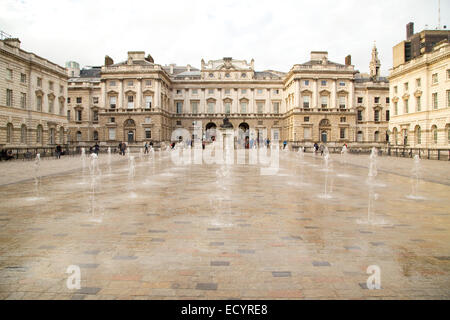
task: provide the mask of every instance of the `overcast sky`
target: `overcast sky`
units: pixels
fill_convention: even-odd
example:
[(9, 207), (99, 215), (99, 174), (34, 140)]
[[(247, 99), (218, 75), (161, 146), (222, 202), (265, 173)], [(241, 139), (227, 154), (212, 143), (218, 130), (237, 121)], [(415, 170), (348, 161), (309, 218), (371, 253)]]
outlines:
[[(373, 44), (375, 40), (382, 64), (381, 73), (386, 76), (392, 65), (392, 46), (405, 39), (405, 27), (408, 22), (415, 22), (415, 32), (423, 30), (427, 24), (429, 29), (437, 28), (438, 21), (438, 0), (272, 0), (191, 0), (187, 1), (161, 0), (131, 0), (125, 1), (103, 0), (0, 0), (0, 30), (19, 38), (23, 49), (37, 54), (61, 65), (70, 60), (78, 61), (82, 66), (103, 65), (105, 55), (111, 56), (115, 62), (126, 60), (128, 51), (142, 50), (152, 55), (156, 63), (163, 65), (173, 63), (180, 65), (190, 64), (199, 69), (202, 57), (205, 61), (230, 57), (248, 60), (255, 59), (255, 69), (259, 71), (271, 69), (287, 72), (294, 64), (309, 61), (310, 51), (328, 51), (330, 61), (344, 63), (345, 55), (352, 54), (352, 63), (362, 72), (367, 72)], [(450, 0), (441, 0), (441, 25), (450, 25)]]

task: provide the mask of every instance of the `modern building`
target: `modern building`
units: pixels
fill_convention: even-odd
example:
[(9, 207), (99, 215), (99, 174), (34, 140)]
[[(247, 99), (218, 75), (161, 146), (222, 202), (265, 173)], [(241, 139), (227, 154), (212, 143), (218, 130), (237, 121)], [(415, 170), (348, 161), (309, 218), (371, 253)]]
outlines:
[(71, 62), (66, 66), (69, 74), (69, 97), (70, 141), (80, 145), (91, 144), (97, 141), (105, 145), (115, 145), (124, 140), (130, 144), (141, 144), (145, 141), (166, 142), (173, 140), (172, 133), (176, 128), (184, 128), (193, 134), (195, 125), (201, 125), (205, 133), (202, 138), (209, 140), (215, 136), (214, 132), (226, 115), (235, 129), (242, 129), (241, 136), (236, 136), (236, 142), (244, 143), (252, 138), (259, 142), (267, 138), (283, 140), (298, 144), (307, 145), (322, 141), (332, 145), (353, 144), (386, 144), (389, 97), (387, 80), (379, 76), (380, 64), (377, 51), (374, 46), (369, 74), (360, 74), (351, 63), (351, 57), (347, 56), (345, 65), (329, 61), (327, 52), (311, 52), (311, 61), (294, 65), (288, 73), (272, 70), (256, 71), (253, 58), (250, 62), (229, 57), (205, 62), (202, 58), (200, 70), (191, 66), (178, 66), (174, 64), (163, 66), (155, 63), (152, 57), (141, 51), (128, 52), (128, 59), (117, 64), (107, 55), (103, 66), (80, 70), (77, 63)]
[(20, 40), (16, 38), (7, 38), (0, 41), (0, 149), (17, 149), (33, 147), (53, 147), (57, 144), (65, 144), (68, 125), (66, 116), (67, 82), (66, 69), (32, 53), (20, 49)]
[(390, 84), (391, 116), (389, 127), (393, 137), (391, 144), (404, 147), (433, 149), (450, 148), (450, 31), (444, 30), (425, 30), (414, 35), (412, 23), (407, 25), (407, 40), (395, 46), (393, 50), (394, 56), (394, 65), (390, 72), (389, 80)]

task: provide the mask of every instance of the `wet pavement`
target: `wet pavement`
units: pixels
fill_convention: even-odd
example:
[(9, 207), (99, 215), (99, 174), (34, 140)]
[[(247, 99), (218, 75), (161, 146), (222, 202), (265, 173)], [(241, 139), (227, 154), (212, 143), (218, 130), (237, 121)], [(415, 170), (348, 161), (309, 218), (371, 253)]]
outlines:
[[(368, 181), (369, 156), (349, 156), (344, 160), (338, 155), (331, 155), (330, 169), (326, 170), (322, 157), (306, 154), (303, 158), (292, 152), (280, 152), (279, 171), (272, 175), (261, 175), (261, 165), (174, 164), (166, 152), (156, 152), (154, 159), (136, 157), (135, 177), (130, 177), (128, 162), (125, 157), (114, 156), (110, 167), (104, 154), (99, 156), (101, 175), (91, 178), (87, 164), (83, 171), (80, 158), (42, 161), (39, 183), (35, 184), (31, 162), (1, 163), (0, 210), (0, 299), (450, 299), (450, 194), (448, 162), (422, 161), (419, 187), (416, 200), (409, 198), (414, 180), (410, 175), (414, 160), (383, 157), (378, 159), (378, 176)], [(67, 289), (68, 266), (78, 266), (81, 271), (81, 289)], [(367, 287), (368, 266), (379, 266), (381, 288), (372, 290)]]

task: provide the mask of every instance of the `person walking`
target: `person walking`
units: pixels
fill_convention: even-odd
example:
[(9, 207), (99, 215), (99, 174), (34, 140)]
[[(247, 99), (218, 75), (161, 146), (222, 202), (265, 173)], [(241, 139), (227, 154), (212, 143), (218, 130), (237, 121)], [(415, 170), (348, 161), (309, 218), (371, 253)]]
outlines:
[(148, 154), (149, 150), (148, 148), (148, 144), (149, 143), (145, 142), (144, 149), (145, 147), (144, 154)]
[(287, 145), (287, 141), (285, 140), (284, 139), (283, 145), (283, 149), (285, 149)]
[(56, 158), (59, 159), (60, 159), (62, 151), (62, 149), (60, 145), (57, 145), (56, 150)]
[(94, 151), (98, 157), (99, 150), (100, 148), (97, 142), (94, 147)]

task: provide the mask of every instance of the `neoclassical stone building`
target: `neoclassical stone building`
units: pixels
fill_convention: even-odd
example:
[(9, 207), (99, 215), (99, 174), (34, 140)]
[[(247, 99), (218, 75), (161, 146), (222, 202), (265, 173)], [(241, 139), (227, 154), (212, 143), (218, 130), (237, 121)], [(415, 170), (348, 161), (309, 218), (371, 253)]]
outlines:
[(120, 141), (141, 145), (144, 141), (165, 142), (173, 140), (172, 133), (176, 128), (183, 128), (194, 134), (194, 126), (201, 124), (204, 132), (201, 138), (211, 140), (226, 115), (235, 129), (242, 129), (241, 136), (236, 136), (236, 141), (273, 139), (286, 140), (295, 144), (308, 145), (321, 141), (332, 145), (353, 144), (381, 144), (386, 143), (389, 97), (387, 80), (379, 75), (380, 63), (374, 46), (370, 74), (362, 74), (355, 70), (349, 55), (344, 65), (329, 61), (327, 52), (311, 52), (311, 61), (294, 65), (288, 73), (273, 70), (255, 71), (255, 61), (238, 60), (227, 57), (206, 62), (202, 58), (200, 70), (191, 66), (178, 66), (174, 64), (163, 66), (155, 63), (152, 57), (141, 51), (128, 52), (128, 59), (117, 64), (107, 55), (103, 66), (80, 70), (77, 64), (72, 62), (66, 66), (69, 77), (69, 97), (70, 141), (80, 145), (98, 142), (107, 145), (115, 145)]
[(0, 149), (35, 147), (53, 147), (59, 144), (65, 144), (68, 125), (66, 114), (67, 84), (68, 77), (64, 68), (32, 53), (20, 49), (20, 40), (16, 38), (8, 38), (0, 41)]
[(450, 42), (450, 31), (438, 30), (425, 30), (414, 35), (412, 22), (407, 27), (407, 40), (400, 43), (394, 47), (394, 66), (390, 74), (391, 113), (392, 115), (389, 127), (393, 137), (392, 144), (397, 146), (406, 147), (431, 149), (450, 148)]

